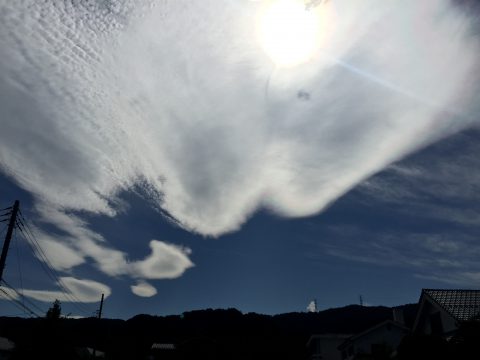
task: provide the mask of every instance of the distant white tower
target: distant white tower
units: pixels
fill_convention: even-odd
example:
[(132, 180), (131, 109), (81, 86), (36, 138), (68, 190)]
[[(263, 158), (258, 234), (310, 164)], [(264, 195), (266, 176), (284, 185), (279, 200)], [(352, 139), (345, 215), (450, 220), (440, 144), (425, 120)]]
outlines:
[(307, 312), (315, 313), (318, 312), (317, 306), (317, 302), (315, 298), (314, 300), (311, 301), (307, 307)]

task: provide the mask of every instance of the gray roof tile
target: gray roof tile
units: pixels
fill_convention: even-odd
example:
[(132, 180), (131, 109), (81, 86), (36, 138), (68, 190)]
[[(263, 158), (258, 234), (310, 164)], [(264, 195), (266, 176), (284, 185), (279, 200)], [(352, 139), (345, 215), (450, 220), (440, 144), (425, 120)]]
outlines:
[(480, 316), (480, 290), (452, 290), (430, 289), (423, 289), (424, 293), (431, 297), (434, 301), (449, 313), (456, 319), (462, 321), (471, 320)]

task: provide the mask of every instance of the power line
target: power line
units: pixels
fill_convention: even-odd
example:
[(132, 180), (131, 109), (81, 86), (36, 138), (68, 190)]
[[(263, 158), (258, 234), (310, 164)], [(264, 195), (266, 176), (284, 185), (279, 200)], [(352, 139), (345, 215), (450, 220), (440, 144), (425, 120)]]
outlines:
[(32, 315), (36, 316), (37, 317), (42, 317), (42, 316), (37, 314), (36, 312), (31, 309), (26, 305), (16, 299), (10, 294), (1, 287), (0, 288), (0, 292), (2, 292), (16, 307), (20, 309), (25, 310)]
[[(43, 251), (42, 252), (40, 248), (37, 248), (35, 242), (30, 236), (27, 232), (26, 228), (24, 226), (20, 226), (21, 223), (17, 223), (18, 228), (22, 234), (23, 236), (27, 241), (27, 243), (31, 249), (34, 254), (37, 255), (37, 259), (39, 260), (40, 264), (43, 269), (50, 278), (52, 281), (56, 282), (57, 280), (55, 275), (51, 269), (46, 265), (47, 261), (44, 256)], [(41, 257), (41, 259), (38, 259), (38, 257)]]
[[(0, 259), (0, 289), (3, 294), (18, 307), (27, 310), (31, 314), (38, 316), (40, 316), (36, 313), (23, 302), (19, 300), (8, 292), (1, 288), (1, 281), (3, 278), (3, 274), (5, 267), (7, 254), (9, 248), (13, 233), (15, 233), (16, 238), (16, 221), (18, 213), (19, 207), (19, 202), (17, 199), (12, 207), (11, 206), (12, 210), (8, 213), (2, 215), (5, 216), (10, 215), (8, 221), (8, 229), (5, 238)], [(12, 288), (13, 291), (23, 300), (23, 297), (16, 289)], [(17, 248), (18, 251), (18, 245)]]
[(24, 226), (19, 228), (31, 249), (38, 256), (37, 258), (42, 268), (52, 281), (57, 284), (63, 294), (80, 312), (85, 313), (89, 312), (75, 302), (81, 302), (66, 286), (56, 273), (46, 255), (36, 239), (31, 236), (27, 231), (27, 230)]
[(69, 301), (81, 312), (85, 314), (89, 313), (88, 309), (79, 305), (83, 302), (79, 299), (71, 292), (58, 275), (50, 261), (43, 250), (40, 245), (23, 214), (19, 210), (20, 216), (19, 222), (17, 225), (27, 242), (31, 247), (33, 252), (38, 255), (41, 259), (40, 263), (42, 267), (49, 277), (55, 282), (56, 282), (62, 292)]
[(12, 302), (14, 306), (21, 310), (23, 315), (24, 313), (25, 315), (25, 309), (23, 304), (19, 303), (18, 304), (16, 299), (15, 299), (2, 288), (0, 286), (0, 293), (1, 291), (4, 295), (6, 300), (8, 300)]
[(0, 237), (4, 235), (3, 234), (7, 228), (7, 225), (4, 225), (4, 226), (0, 232)]
[[(18, 297), (19, 297), (25, 302), (29, 303), (30, 305), (31, 306), (35, 308), (41, 313), (45, 313), (44, 309), (41, 308), (36, 304), (30, 300), (22, 294), (16, 289), (7, 282), (4, 280), (1, 281), (10, 289), (16, 293)], [(24, 302), (23, 304), (22, 302), (22, 306), (25, 306)]]
[[(11, 211), (7, 212), (6, 212), (0, 215), (0, 218), (7, 217), (8, 215), (8, 218), (0, 220), (0, 222), (5, 222), (9, 220), (9, 215), (13, 212)], [(4, 210), (0, 210), (0, 211), (4, 211), (5, 209)]]

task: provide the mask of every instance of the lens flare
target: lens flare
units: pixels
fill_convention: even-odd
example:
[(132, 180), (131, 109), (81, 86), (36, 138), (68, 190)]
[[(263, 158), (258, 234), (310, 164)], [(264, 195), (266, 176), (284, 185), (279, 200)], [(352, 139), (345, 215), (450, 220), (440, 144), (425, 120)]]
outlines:
[(318, 11), (307, 9), (302, 1), (288, 0), (278, 0), (270, 4), (263, 12), (260, 17), (258, 31), (260, 41), (263, 48), (266, 53), (277, 66), (288, 67), (298, 65), (307, 61), (312, 57), (320, 42), (320, 25), (321, 21)]

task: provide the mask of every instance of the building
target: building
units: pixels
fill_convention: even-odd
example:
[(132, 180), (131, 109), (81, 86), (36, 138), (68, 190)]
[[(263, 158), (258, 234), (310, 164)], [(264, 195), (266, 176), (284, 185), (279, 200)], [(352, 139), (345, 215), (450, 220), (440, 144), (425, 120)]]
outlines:
[(105, 358), (105, 352), (89, 347), (77, 347), (76, 346), (75, 351), (76, 356), (80, 359), (97, 359)]
[(0, 337), (0, 360), (5, 360), (10, 358), (15, 348), (15, 343), (14, 343), (10, 340), (4, 337)]
[(148, 358), (149, 360), (160, 359), (167, 360), (171, 360), (178, 359), (179, 357), (177, 346), (176, 344), (170, 343), (153, 343), (151, 346), (150, 350), (150, 354)]
[(340, 350), (337, 348), (348, 338), (352, 335), (338, 334), (318, 334), (311, 336), (307, 344), (309, 350), (309, 354), (311, 354), (309, 358), (311, 360), (340, 360), (342, 359)]
[(403, 324), (399, 322), (391, 320), (387, 320), (347, 339), (338, 347), (341, 353), (341, 359), (345, 360), (362, 359), (372, 359), (388, 357), (394, 353), (405, 335), (409, 334), (410, 330)]
[(480, 318), (480, 290), (453, 290), (431, 289), (423, 289), (421, 295), (419, 302), (419, 307), (413, 327), (413, 332), (417, 334), (432, 335), (439, 335), (446, 338), (450, 338), (458, 329), (461, 323), (468, 321), (475, 320)]

